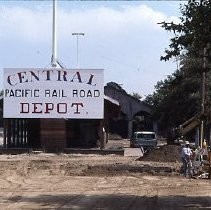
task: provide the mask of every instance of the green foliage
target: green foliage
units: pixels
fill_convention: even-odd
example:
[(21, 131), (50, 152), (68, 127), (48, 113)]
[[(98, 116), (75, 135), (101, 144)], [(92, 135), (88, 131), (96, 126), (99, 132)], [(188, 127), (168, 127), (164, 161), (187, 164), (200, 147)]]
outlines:
[(166, 79), (163, 81), (159, 81), (155, 87), (155, 91), (153, 94), (146, 97), (145, 102), (149, 104), (154, 107), (154, 118), (158, 121), (160, 130), (163, 130), (175, 127), (182, 123), (189, 118), (193, 116), (198, 112), (200, 108), (199, 97), (199, 82), (198, 77), (186, 77), (184, 70), (178, 70)]
[(167, 55), (161, 56), (161, 60), (165, 60), (166, 61), (173, 57), (180, 55), (190, 55), (198, 58), (201, 53), (203, 48), (205, 47), (207, 42), (211, 41), (210, 33), (211, 33), (211, 0), (189, 0), (188, 3), (181, 7), (181, 11), (182, 17), (180, 17), (180, 23), (176, 24), (172, 22), (171, 23), (163, 22), (162, 21), (161, 26), (166, 30), (174, 33), (175, 37), (170, 40), (169, 49), (164, 50)]
[[(174, 37), (170, 39), (169, 48), (165, 50), (165, 55), (160, 58), (165, 61), (175, 57), (180, 59), (181, 68), (168, 77), (164, 81), (159, 81), (155, 87), (155, 91), (153, 94), (146, 97), (145, 102), (154, 107), (154, 118), (158, 121), (160, 130), (169, 130), (180, 125), (182, 123), (200, 112), (201, 108), (202, 71), (204, 71), (203, 66), (203, 50), (211, 40), (211, 0), (189, 0), (185, 5), (181, 6), (181, 12), (180, 23), (176, 24), (172, 22), (170, 23), (162, 22), (161, 27), (170, 32), (174, 32)], [(211, 73), (210, 69), (206, 69), (206, 112), (208, 112), (208, 108), (211, 107)]]
[(142, 96), (138, 93), (133, 92), (131, 95), (132, 96), (137, 99), (140, 100), (141, 100)]

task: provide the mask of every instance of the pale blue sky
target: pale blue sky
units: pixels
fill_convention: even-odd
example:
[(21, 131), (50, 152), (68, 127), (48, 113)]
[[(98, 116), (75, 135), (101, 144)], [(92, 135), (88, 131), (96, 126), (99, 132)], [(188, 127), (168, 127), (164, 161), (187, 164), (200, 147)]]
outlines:
[[(113, 81), (123, 85), (122, 87), (129, 93), (136, 92), (143, 96), (152, 93), (156, 82), (164, 78), (176, 70), (176, 63), (172, 61), (168, 62), (161, 62), (160, 57), (169, 43), (170, 34), (163, 30), (157, 23), (164, 21), (178, 21), (179, 11), (179, 5), (184, 2), (178, 1), (58, 1), (58, 60), (67, 68), (76, 68), (76, 38), (72, 36), (72, 32), (82, 32), (86, 35), (80, 38), (79, 43), (79, 64), (81, 68), (105, 68), (105, 84), (110, 81)], [(10, 67), (37, 67), (41, 68), (50, 67), (51, 54), (52, 16), (52, 1), (0, 1), (0, 88), (3, 88), (2, 79), (2, 69)]]

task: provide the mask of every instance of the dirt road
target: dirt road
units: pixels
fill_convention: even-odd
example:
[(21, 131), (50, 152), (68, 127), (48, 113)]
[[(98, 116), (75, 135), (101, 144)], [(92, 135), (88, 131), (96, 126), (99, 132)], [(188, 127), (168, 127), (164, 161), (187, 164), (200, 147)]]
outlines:
[(112, 155), (67, 155), (63, 154), (59, 155), (42, 153), (30, 155), (26, 154), (22, 155), (0, 155), (0, 209), (82, 209), (86, 210), (97, 209), (109, 210), (124, 209), (130, 210), (135, 209), (204, 209), (211, 208), (211, 180), (190, 180), (179, 175), (180, 162), (162, 162), (137, 160), (137, 158)]

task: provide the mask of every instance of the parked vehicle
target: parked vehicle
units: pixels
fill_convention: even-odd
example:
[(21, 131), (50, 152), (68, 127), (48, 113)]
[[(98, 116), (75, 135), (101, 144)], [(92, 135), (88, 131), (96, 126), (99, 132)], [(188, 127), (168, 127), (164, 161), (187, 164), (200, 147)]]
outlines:
[(133, 147), (138, 148), (142, 147), (145, 149), (143, 150), (148, 150), (156, 148), (157, 144), (157, 140), (155, 132), (145, 131), (137, 131), (139, 132), (134, 132), (130, 140), (130, 147)]

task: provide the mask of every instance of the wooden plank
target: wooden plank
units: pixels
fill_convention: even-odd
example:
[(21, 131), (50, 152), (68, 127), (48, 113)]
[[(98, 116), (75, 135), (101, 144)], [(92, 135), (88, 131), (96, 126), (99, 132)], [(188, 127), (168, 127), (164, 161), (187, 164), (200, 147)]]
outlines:
[(57, 151), (55, 152), (63, 151), (66, 146), (66, 123), (64, 119), (41, 119), (40, 126), (40, 131), (41, 147), (46, 151)]
[(4, 133), (3, 138), (4, 136), (3, 147), (6, 148), (7, 146), (7, 141), (8, 127), (8, 120), (6, 119), (4, 119)]

